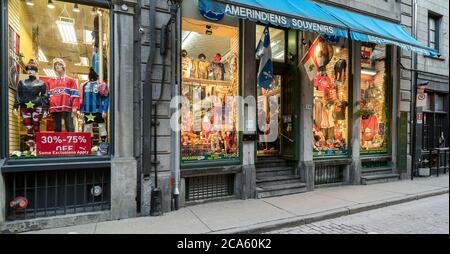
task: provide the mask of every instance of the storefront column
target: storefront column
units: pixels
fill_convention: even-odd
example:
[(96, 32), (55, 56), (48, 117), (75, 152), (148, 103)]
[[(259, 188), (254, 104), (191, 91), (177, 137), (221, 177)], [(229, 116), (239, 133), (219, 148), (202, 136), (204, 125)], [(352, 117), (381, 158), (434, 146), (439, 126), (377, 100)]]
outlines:
[[(5, 221), (6, 211), (6, 206), (5, 208), (6, 202), (6, 190), (4, 181), (3, 176), (4, 175), (0, 173), (0, 229), (1, 227)], [(3, 165), (4, 161), (5, 160), (0, 160), (0, 165)]]
[(397, 47), (390, 46), (386, 48), (390, 51), (391, 56), (390, 61), (391, 61), (390, 65), (391, 69), (387, 72), (391, 74), (390, 75), (388, 84), (392, 84), (392, 90), (391, 88), (392, 94), (392, 98), (390, 102), (392, 106), (391, 113), (391, 127), (390, 125), (391, 131), (391, 149), (393, 173), (397, 174), (401, 174), (401, 170), (399, 170), (397, 162), (397, 152), (398, 132), (397, 134), (398, 126), (398, 119), (400, 115), (398, 109), (398, 104), (399, 84), (400, 86), (398, 71), (399, 66), (397, 62)]
[(114, 22), (113, 26), (114, 40), (114, 110), (114, 154), (111, 166), (111, 209), (112, 219), (119, 219), (132, 217), (136, 216), (137, 175), (137, 163), (134, 157), (134, 116), (133, 112), (134, 62), (134, 43), (133, 39), (134, 23), (134, 7), (137, 1), (131, 0), (126, 1), (113, 1), (118, 3), (114, 5)]
[[(242, 79), (243, 83), (242, 96), (244, 99), (251, 96), (257, 99), (256, 82), (256, 60), (255, 56), (256, 44), (256, 24), (253, 22), (245, 20), (242, 25), (243, 33), (242, 44), (243, 48), (242, 53), (243, 58), (241, 61), (243, 64), (241, 69), (242, 71)], [(242, 174), (242, 182), (241, 199), (256, 198), (256, 177), (255, 158), (256, 154), (255, 141), (250, 139), (250, 140), (242, 142), (243, 157)], [(251, 119), (250, 114), (256, 114), (256, 110), (252, 111), (247, 111), (248, 107), (244, 106), (241, 110), (244, 110), (243, 114), (238, 115), (244, 115), (244, 119), (241, 118), (244, 122), (245, 127), (252, 127), (247, 125), (252, 125), (257, 128), (257, 122), (247, 122)], [(253, 133), (256, 135), (256, 131)]]
[(353, 110), (350, 117), (351, 121), (351, 126), (352, 130), (351, 135), (352, 162), (350, 169), (349, 175), (349, 179), (345, 179), (345, 181), (354, 184), (360, 184), (361, 180), (361, 169), (360, 150), (361, 120), (359, 117), (355, 117), (355, 113), (360, 109), (361, 91), (361, 87), (360, 83), (361, 79), (361, 42), (352, 41), (352, 46), (351, 50), (352, 54), (352, 70), (353, 75), (352, 92), (352, 96)]
[[(313, 143), (313, 101), (314, 87), (309, 79), (307, 74), (304, 68), (299, 68), (300, 72), (300, 89), (301, 93), (300, 98), (300, 129), (300, 143), (299, 141), (300, 150), (299, 163), (298, 168), (301, 179), (306, 182), (308, 192), (314, 190), (314, 174), (315, 176), (313, 157), (313, 151), (312, 147)], [(314, 41), (313, 35), (311, 38), (305, 38), (303, 39)], [(301, 50), (299, 55), (303, 55), (306, 53)]]

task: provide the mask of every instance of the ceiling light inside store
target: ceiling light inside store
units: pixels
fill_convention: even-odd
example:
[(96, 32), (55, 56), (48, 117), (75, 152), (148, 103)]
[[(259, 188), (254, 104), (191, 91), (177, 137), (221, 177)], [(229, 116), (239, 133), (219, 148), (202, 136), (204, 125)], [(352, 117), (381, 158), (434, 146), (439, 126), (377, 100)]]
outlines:
[(31, 0), (26, 0), (26, 4), (30, 6), (34, 6), (34, 2)]
[(51, 0), (49, 0), (48, 3), (47, 7), (50, 9), (54, 9), (55, 7), (55, 6)]
[(80, 60), (81, 66), (89, 66), (89, 61), (87, 57), (80, 57)]
[(49, 69), (45, 68), (43, 70), (46, 76), (51, 78), (55, 78), (57, 77), (56, 73), (53, 69)]
[(189, 32), (189, 34), (183, 39), (182, 46), (183, 49), (187, 47), (192, 41), (197, 34), (196, 32)]
[(366, 75), (375, 76), (377, 73), (378, 72), (374, 70), (362, 69), (361, 72), (362, 75)]
[(75, 4), (73, 8), (73, 12), (79, 13), (80, 11), (79, 6), (78, 8), (78, 4)]
[(56, 21), (57, 26), (61, 36), (63, 43), (78, 44), (77, 40), (76, 35), (74, 24), (75, 23), (74, 19), (62, 17), (60, 17), (60, 19)]
[(39, 62), (48, 62), (48, 60), (44, 53), (43, 53), (42, 49), (39, 48), (38, 53), (38, 58)]

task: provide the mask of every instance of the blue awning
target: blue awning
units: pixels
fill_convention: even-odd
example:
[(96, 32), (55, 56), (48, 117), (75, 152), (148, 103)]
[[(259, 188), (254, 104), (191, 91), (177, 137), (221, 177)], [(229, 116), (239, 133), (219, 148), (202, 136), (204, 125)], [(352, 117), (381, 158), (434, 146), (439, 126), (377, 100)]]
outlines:
[(375, 18), (333, 7), (322, 4), (316, 4), (330, 15), (334, 17), (346, 25), (350, 30), (350, 36), (352, 40), (364, 42), (370, 42), (378, 44), (392, 44), (400, 47), (405, 50), (414, 51), (426, 55), (433, 56), (437, 56), (440, 54), (435, 50), (430, 48), (418, 41), (409, 34), (402, 25)]
[[(314, 3), (306, 0), (215, 0), (223, 5), (218, 9), (224, 9), (225, 15), (237, 17), (274, 25), (296, 29), (316, 32), (320, 34), (325, 34), (344, 37), (348, 37), (348, 29), (342, 22), (330, 15)], [(204, 0), (201, 2), (207, 2), (210, 0)], [(218, 8), (213, 8), (217, 10)]]

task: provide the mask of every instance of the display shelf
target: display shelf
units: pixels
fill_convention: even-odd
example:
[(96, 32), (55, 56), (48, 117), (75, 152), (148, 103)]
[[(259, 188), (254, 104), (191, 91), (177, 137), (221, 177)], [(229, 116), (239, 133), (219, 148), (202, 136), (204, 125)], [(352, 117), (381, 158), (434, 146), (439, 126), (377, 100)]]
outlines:
[[(198, 83), (198, 85), (203, 86), (211, 85), (226, 86), (230, 86), (231, 84), (231, 82), (230, 81), (212, 80), (207, 79), (189, 78), (183, 78), (183, 84), (188, 83)], [(193, 84), (188, 84), (191, 85)]]

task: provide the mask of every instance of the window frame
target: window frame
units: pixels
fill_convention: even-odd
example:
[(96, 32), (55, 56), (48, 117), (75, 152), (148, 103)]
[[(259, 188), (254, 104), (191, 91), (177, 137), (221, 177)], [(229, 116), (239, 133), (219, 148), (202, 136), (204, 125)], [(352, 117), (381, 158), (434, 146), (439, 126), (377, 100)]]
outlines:
[[(9, 156), (9, 120), (10, 108), (8, 104), (9, 88), (7, 71), (2, 71), (0, 74), (0, 97), (2, 100), (1, 104), (0, 117), (3, 123), (7, 123), (6, 128), (2, 128), (0, 135), (0, 160), (5, 160), (4, 165), (0, 164), (0, 172), (37, 171), (59, 169), (63, 163), (65, 169), (95, 168), (102, 167), (110, 167), (111, 163), (111, 159), (114, 154), (114, 124), (115, 120), (114, 111), (114, 92), (109, 94), (109, 151), (108, 155), (100, 156), (82, 156), (60, 157), (39, 157), (27, 159), (11, 159)], [(108, 10), (109, 26), (109, 57), (108, 87), (110, 91), (114, 91), (115, 75), (113, 75), (114, 71), (114, 14), (113, 6), (106, 0), (95, 0), (91, 1), (85, 0), (58, 0), (62, 2), (76, 3), (91, 7), (98, 7)], [(1, 32), (0, 37), (1, 54), (0, 61), (0, 70), (7, 70), (8, 60), (8, 28), (9, 24), (8, 19), (8, 1), (1, 1), (0, 8), (0, 28)]]
[[(440, 49), (440, 31), (441, 25), (442, 15), (430, 11), (428, 12), (427, 29), (428, 33), (427, 38), (428, 46), (434, 49), (439, 51)], [(434, 31), (434, 42), (431, 41), (431, 31)], [(433, 20), (435, 24), (434, 25), (433, 29), (432, 30), (431, 24), (431, 20)], [(433, 43), (434, 47), (430, 45)]]
[[(182, 171), (191, 169), (195, 170), (199, 170), (207, 168), (215, 167), (219, 167), (234, 166), (242, 165), (243, 159), (243, 146), (242, 137), (243, 135), (242, 130), (237, 130), (238, 155), (236, 158), (225, 160), (209, 160), (189, 161), (183, 160), (181, 151), (182, 147), (181, 142), (179, 148), (179, 154), (178, 158), (180, 162), (180, 168)], [(243, 50), (243, 44), (244, 42), (243, 37), (245, 36), (243, 32), (243, 21), (240, 19), (237, 20), (238, 24), (239, 47), (238, 54), (238, 87), (237, 96), (242, 96), (243, 78), (242, 74), (244, 65)], [(181, 59), (178, 59), (176, 64), (177, 66), (177, 73), (180, 86), (182, 86), (181, 71), (182, 73)], [(182, 23), (184, 22), (180, 21), (180, 28), (178, 34), (179, 38), (182, 38), (183, 27)], [(179, 53), (182, 49), (182, 44), (179, 39), (178, 47)], [(238, 105), (237, 109), (240, 113), (242, 109)], [(181, 139), (181, 129), (179, 132)], [(181, 18), (185, 17), (182, 13)], [(210, 21), (208, 22), (215, 23), (214, 21)], [(241, 117), (238, 114), (237, 118)], [(181, 94), (181, 88), (180, 90), (180, 96)]]

